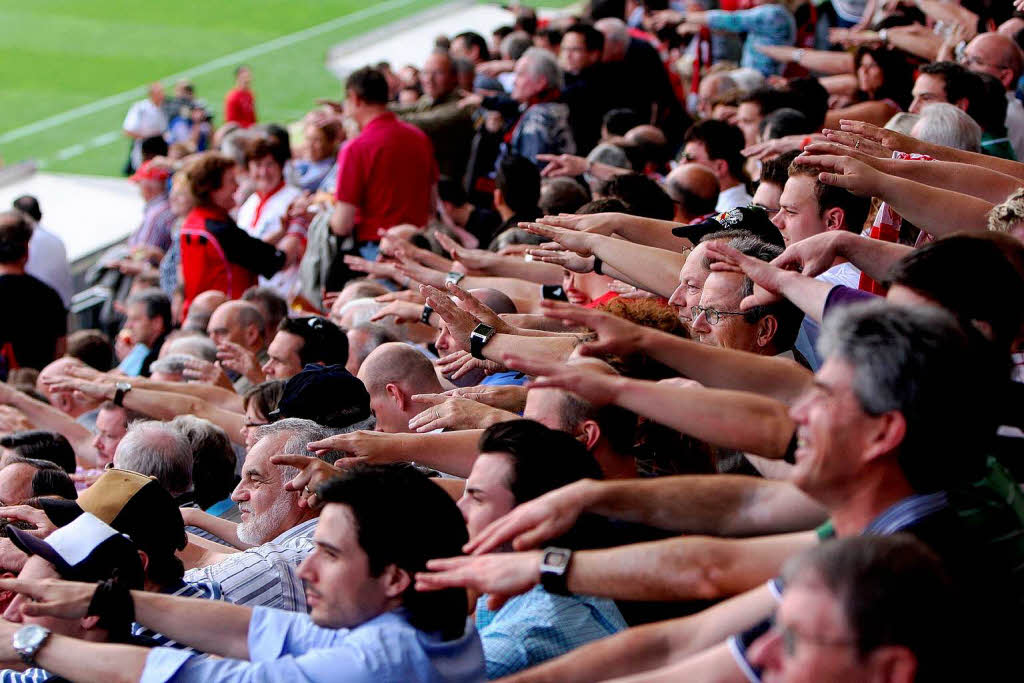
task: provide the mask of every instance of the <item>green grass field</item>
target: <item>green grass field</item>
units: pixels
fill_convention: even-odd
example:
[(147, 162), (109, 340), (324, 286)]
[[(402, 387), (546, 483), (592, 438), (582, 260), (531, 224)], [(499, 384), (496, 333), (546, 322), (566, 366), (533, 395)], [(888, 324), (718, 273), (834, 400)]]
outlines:
[[(308, 110), (315, 97), (339, 95), (339, 82), (324, 67), (325, 54), (331, 46), (437, 4), (443, 0), (286, 0), (180, 0), (164, 3), (151, 0), (0, 0), (0, 154), (7, 163), (35, 158), (49, 171), (118, 176), (127, 153), (128, 139), (117, 134), (130, 103), (144, 96), (140, 94), (104, 106), (101, 100), (139, 87), (153, 80), (199, 67), (234, 53), (355, 13), (357, 19), (267, 52), (243, 59), (253, 68), (258, 114), (263, 121), (292, 121)], [(208, 102), (220, 121), (221, 99), (232, 83), (235, 62), (219, 64), (192, 78), (198, 96)], [(46, 126), (47, 119), (86, 106), (87, 114)], [(568, 4), (563, 0), (539, 3), (550, 6)]]

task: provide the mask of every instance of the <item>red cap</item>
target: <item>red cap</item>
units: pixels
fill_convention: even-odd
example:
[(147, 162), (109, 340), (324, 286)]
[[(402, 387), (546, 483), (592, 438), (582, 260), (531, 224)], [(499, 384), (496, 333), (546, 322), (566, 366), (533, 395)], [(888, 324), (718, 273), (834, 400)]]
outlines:
[(158, 180), (163, 181), (170, 177), (171, 172), (166, 168), (154, 163), (150, 160), (143, 163), (130, 178), (131, 181), (138, 182), (144, 180)]

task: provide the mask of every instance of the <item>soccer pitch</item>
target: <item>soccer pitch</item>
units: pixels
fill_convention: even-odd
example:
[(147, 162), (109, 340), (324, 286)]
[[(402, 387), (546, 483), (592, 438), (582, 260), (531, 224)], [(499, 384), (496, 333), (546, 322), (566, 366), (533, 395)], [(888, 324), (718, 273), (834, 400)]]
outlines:
[[(165, 3), (148, 0), (0, 0), (0, 152), (6, 164), (36, 158), (47, 171), (119, 176), (130, 143), (120, 132), (123, 118), (131, 103), (144, 97), (144, 85), (159, 78), (168, 90), (174, 83), (167, 77), (185, 74), (195, 84), (197, 97), (206, 101), (220, 124), (223, 94), (232, 86), (234, 68), (240, 63), (251, 64), (258, 114), (261, 121), (290, 122), (307, 112), (316, 97), (339, 97), (339, 81), (323, 66), (327, 50), (334, 45), (420, 11), (442, 4), (443, 0), (181, 0)], [(565, 2), (543, 2), (547, 5), (561, 5)]]

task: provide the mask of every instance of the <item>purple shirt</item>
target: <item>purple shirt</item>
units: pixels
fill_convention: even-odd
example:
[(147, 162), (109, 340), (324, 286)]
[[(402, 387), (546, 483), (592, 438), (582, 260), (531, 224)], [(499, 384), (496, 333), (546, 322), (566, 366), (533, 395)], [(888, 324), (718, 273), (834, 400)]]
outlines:
[(172, 239), (172, 228), (176, 218), (170, 207), (167, 195), (162, 195), (147, 202), (144, 207), (142, 222), (139, 227), (129, 239), (129, 246), (150, 245), (165, 251), (170, 247)]

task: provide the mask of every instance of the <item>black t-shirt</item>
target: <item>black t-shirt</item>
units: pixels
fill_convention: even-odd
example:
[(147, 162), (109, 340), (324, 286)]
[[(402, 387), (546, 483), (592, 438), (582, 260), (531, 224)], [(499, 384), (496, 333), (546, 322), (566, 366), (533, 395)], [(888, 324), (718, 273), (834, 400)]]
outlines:
[(67, 334), (67, 314), (61, 299), (56, 291), (33, 276), (26, 275), (0, 275), (0, 355), (6, 358), (9, 367), (28, 367), (41, 369), (55, 358), (57, 340)]

